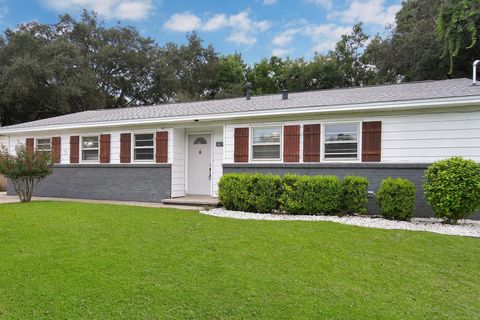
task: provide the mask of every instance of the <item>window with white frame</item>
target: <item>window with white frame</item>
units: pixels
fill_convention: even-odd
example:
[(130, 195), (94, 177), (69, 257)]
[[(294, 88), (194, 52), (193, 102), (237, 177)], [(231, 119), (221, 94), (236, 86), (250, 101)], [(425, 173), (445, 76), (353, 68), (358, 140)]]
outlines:
[(343, 159), (347, 160), (352, 159), (358, 159), (358, 151), (359, 123), (339, 123), (335, 124), (325, 124), (324, 141), (324, 159)]
[(85, 136), (87, 137), (82, 137), (82, 144), (81, 142), (82, 150), (82, 161), (98, 161), (99, 159), (99, 137), (97, 136)]
[(52, 152), (51, 151), (51, 139), (49, 138), (38, 138), (40, 139), (36, 139), (36, 149), (41, 152), (48, 153)]
[(275, 127), (256, 127), (252, 128), (252, 160), (281, 160), (281, 127), (277, 126)]
[(155, 149), (154, 142), (154, 134), (146, 133), (140, 134), (134, 134), (134, 149), (133, 147), (134, 159), (136, 161), (150, 161), (154, 160), (154, 153), (155, 155), (154, 147)]

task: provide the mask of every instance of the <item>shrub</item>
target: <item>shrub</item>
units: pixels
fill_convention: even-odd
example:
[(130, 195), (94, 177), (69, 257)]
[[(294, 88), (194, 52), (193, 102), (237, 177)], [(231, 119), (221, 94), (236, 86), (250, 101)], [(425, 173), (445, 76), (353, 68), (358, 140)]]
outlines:
[(350, 213), (365, 213), (366, 211), (365, 205), (368, 201), (368, 190), (369, 182), (366, 177), (356, 176), (345, 176), (342, 183), (342, 207), (345, 212)]
[(380, 189), (376, 195), (379, 202), (382, 214), (385, 218), (397, 220), (402, 220), (406, 221), (410, 220), (413, 215), (415, 200), (416, 189), (415, 184), (407, 179), (399, 178), (388, 178), (383, 180)]
[(271, 212), (279, 207), (279, 200), (281, 193), (282, 186), (280, 177), (275, 175), (245, 174), (232, 173), (223, 175), (219, 183), (219, 197), (222, 204), (226, 209), (253, 212), (267, 213)]
[(282, 209), (287, 212), (297, 214), (301, 213), (306, 214), (325, 213), (323, 214), (339, 213), (341, 206), (341, 202), (342, 190), (340, 180), (334, 176), (308, 176), (286, 175), (283, 179), (283, 193), (280, 201)]
[(50, 155), (46, 153), (38, 151), (30, 152), (22, 143), (16, 147), (16, 154), (9, 154), (8, 150), (4, 147), (0, 149), (0, 174), (1, 174), (10, 179), (14, 187), (15, 191), (19, 197), (21, 202), (27, 202), (31, 201), (34, 189), (38, 184), (38, 183), (52, 173), (52, 163)]
[(447, 222), (454, 223), (459, 219), (465, 218), (476, 211), (480, 206), (480, 165), (473, 161), (464, 159), (460, 157), (454, 157), (449, 159), (438, 161), (431, 165), (425, 172), (425, 182), (423, 186), (427, 202), (433, 207), (434, 212), (437, 217), (445, 218)]

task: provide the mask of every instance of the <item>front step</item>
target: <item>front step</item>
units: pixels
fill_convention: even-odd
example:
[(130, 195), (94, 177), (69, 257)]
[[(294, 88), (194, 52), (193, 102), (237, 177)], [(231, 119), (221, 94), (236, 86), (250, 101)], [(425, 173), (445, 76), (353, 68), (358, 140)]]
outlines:
[(181, 197), (165, 199), (162, 200), (162, 203), (172, 205), (198, 206), (203, 206), (216, 207), (220, 204), (218, 198), (216, 198), (209, 196), (184, 196), (186, 197)]

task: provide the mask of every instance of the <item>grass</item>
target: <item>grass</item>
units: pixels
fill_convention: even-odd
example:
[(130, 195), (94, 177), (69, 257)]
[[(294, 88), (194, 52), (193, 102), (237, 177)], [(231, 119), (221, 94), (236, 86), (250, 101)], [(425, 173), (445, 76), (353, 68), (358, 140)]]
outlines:
[(323, 222), (263, 221), (243, 221), (204, 216), (192, 211), (58, 202), (36, 202), (28, 204), (0, 205), (0, 319), (249, 319), (253, 318), (272, 319), (480, 319), (480, 240), (418, 232), (370, 229)]

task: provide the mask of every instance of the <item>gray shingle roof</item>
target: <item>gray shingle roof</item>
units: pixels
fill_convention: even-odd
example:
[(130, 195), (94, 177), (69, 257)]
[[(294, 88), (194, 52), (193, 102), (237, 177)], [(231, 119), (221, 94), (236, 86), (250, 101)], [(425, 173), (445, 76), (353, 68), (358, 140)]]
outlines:
[(253, 96), (249, 102), (244, 98), (239, 98), (203, 101), (199, 102), (166, 104), (118, 109), (93, 110), (56, 117), (4, 127), (0, 129), (23, 129), (88, 123), (150, 119), (162, 119), (183, 117), (217, 115), (224, 113), (249, 112), (256, 111), (271, 111), (307, 107), (329, 107), (351, 105), (359, 105), (373, 103), (392, 103), (400, 101), (432, 99), (476, 96), (480, 96), (480, 86), (471, 86), (471, 79), (452, 79), (437, 81), (415, 82), (391, 85), (324, 90), (295, 93), (290, 93), (288, 100), (281, 100), (281, 94), (258, 96)]

